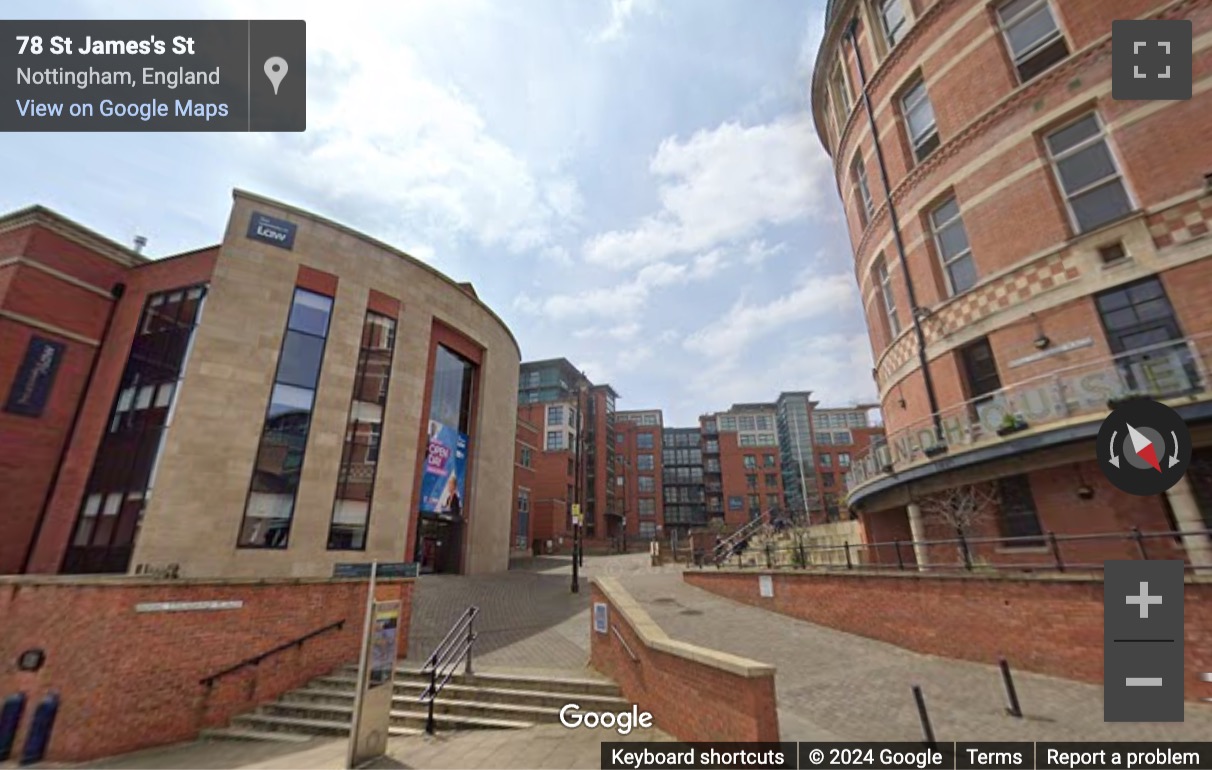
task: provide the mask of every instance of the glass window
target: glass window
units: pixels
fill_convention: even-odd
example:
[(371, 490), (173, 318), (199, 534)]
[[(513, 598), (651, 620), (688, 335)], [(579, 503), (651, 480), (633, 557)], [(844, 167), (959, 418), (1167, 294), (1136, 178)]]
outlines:
[(827, 487), (833, 487), (835, 484), (835, 474), (831, 472), (821, 473), (822, 482), (822, 486)]
[(637, 470), (654, 470), (654, 454), (639, 454), (637, 457)]
[(874, 215), (874, 202), (870, 190), (865, 164), (860, 154), (856, 154), (851, 167), (852, 182), (855, 189), (855, 196), (858, 203), (858, 209), (861, 225), (866, 227)]
[(564, 448), (563, 438), (564, 434), (561, 430), (547, 431), (546, 450), (551, 451), (560, 450)]
[(907, 90), (901, 100), (902, 113), (914, 153), (918, 161), (925, 160), (939, 145), (940, 141), (933, 110), (926, 89), (924, 80), (920, 80)]
[(730, 496), (728, 499), (728, 506), (730, 510), (743, 510), (744, 501), (741, 496)]
[(1172, 307), (1159, 280), (1154, 277), (1096, 294), (1096, 303), (1111, 351), (1117, 355), (1116, 364), (1122, 379), (1120, 385), (1125, 389), (1142, 391), (1159, 397), (1194, 392), (1201, 387), (1202, 377), (1191, 349), (1185, 341)]
[(1057, 24), (1048, 0), (1011, 0), (998, 7), (998, 19), (1005, 40), (1021, 82), (1027, 82), (1068, 56), (1067, 44)]
[(756, 430), (762, 431), (771, 430), (773, 427), (772, 421), (770, 417), (766, 415), (760, 415), (755, 417)]
[(848, 431), (833, 432), (833, 443), (839, 445), (847, 445), (853, 443), (852, 434)]
[(326, 337), (333, 302), (331, 298), (301, 289), (296, 289), (292, 306), (289, 314), (288, 329), (319, 337)]
[(470, 433), (470, 417), (474, 371), (474, 364), (445, 347), (439, 344), (435, 357), (430, 412), (429, 418), (464, 434)]
[(756, 430), (755, 418), (752, 416), (742, 416), (738, 418), (738, 428), (742, 431), (751, 431)]
[(747, 496), (748, 505), (750, 510), (760, 510), (760, 496), (755, 494)]
[(1122, 217), (1133, 210), (1133, 206), (1108, 144), (1098, 117), (1091, 113), (1075, 123), (1048, 135), (1046, 141), (1055, 173), (1065, 198), (1075, 227), (1078, 232), (1086, 232)]
[(765, 484), (767, 488), (777, 488), (779, 485), (779, 478), (777, 474), (771, 474), (767, 473), (769, 474), (765, 474)]
[(652, 450), (654, 447), (654, 437), (652, 433), (645, 432), (636, 434), (636, 443), (637, 449)]
[(750, 489), (757, 489), (757, 480), (758, 478), (756, 474), (747, 474), (745, 478), (746, 478), (747, 487)]
[(564, 408), (563, 406), (550, 406), (547, 410), (547, 420), (549, 425), (558, 426), (563, 424)]
[(1027, 475), (1018, 475), (997, 480), (997, 488), (1000, 501), (998, 523), (1002, 536), (1008, 538), (1024, 538), (1003, 543), (1003, 547), (1038, 547), (1044, 545), (1043, 534)]
[(946, 275), (951, 295), (959, 294), (973, 287), (977, 281), (977, 274), (967, 235), (956, 199), (952, 197), (931, 212), (930, 221), (935, 244)]
[(739, 446), (755, 446), (757, 443), (755, 434), (740, 434), (739, 439)]
[(844, 130), (851, 110), (851, 94), (849, 85), (846, 78), (843, 62), (838, 61), (830, 78), (830, 88), (834, 105), (834, 113), (839, 137)]
[(651, 498), (641, 498), (637, 500), (637, 505), (638, 515), (642, 517), (650, 517), (655, 516), (655, 500)]
[(847, 452), (843, 452), (838, 454), (838, 465), (843, 468), (850, 467), (850, 454)]
[(814, 434), (815, 443), (828, 445), (833, 443), (833, 437), (831, 433), (823, 432), (819, 432)]
[(655, 478), (652, 476), (638, 476), (638, 492), (655, 492)]
[(832, 456), (828, 453), (823, 453), (819, 455), (819, 462), (822, 467), (827, 468), (832, 467)]
[(880, 16), (884, 32), (889, 48), (893, 47), (902, 39), (907, 29), (907, 21), (901, 0), (882, 0), (879, 4)]
[(886, 319), (889, 329), (890, 337), (895, 337), (899, 335), (901, 329), (896, 306), (895, 297), (892, 287), (890, 276), (884, 256), (881, 254), (877, 259), (875, 265), (876, 280), (881, 297)]
[(765, 454), (764, 457), (764, 461), (763, 465), (767, 468), (773, 468), (777, 466), (777, 460), (775, 455), (771, 454)]
[(745, 469), (752, 469), (757, 467), (756, 462), (756, 455), (743, 455), (743, 462)]
[(323, 338), (288, 330), (283, 346), (278, 372), (278, 381), (308, 389), (314, 389), (317, 384), (325, 342)]

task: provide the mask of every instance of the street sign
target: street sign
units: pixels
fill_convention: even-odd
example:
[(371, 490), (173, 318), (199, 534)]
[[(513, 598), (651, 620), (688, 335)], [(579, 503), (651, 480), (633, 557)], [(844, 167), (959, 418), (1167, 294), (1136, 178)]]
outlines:
[(581, 505), (576, 503), (572, 504), (572, 516), (574, 524), (578, 526), (582, 525), (582, 518)]
[[(376, 574), (377, 578), (414, 578), (419, 576), (419, 562), (403, 562), (401, 563), (378, 563)], [(338, 563), (334, 565), (333, 578), (370, 578), (372, 564), (368, 563)]]

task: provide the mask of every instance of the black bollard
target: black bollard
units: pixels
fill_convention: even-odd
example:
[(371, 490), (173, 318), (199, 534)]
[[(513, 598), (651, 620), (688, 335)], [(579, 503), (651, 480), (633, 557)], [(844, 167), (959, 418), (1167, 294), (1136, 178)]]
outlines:
[(914, 685), (912, 689), (917, 707), (925, 744), (930, 748), (936, 748), (936, 742), (920, 686)]
[(1000, 658), (999, 664), (1008, 704), (1007, 709), (1007, 713), (1012, 716), (1021, 719), (1023, 715), (1014, 684), (1012, 678), (1008, 663), (1004, 658)]

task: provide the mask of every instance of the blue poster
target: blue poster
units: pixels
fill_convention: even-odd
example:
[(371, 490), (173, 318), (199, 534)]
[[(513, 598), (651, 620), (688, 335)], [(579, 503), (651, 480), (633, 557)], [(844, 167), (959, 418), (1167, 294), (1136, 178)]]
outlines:
[(434, 420), (429, 420), (428, 446), (422, 482), (421, 511), (428, 513), (445, 514), (457, 517), (462, 515), (465, 486), (465, 477), (468, 437), (454, 428)]
[(32, 417), (37, 417), (42, 414), (47, 404), (57, 370), (66, 350), (65, 344), (39, 337), (31, 337), (25, 355), (14, 380), (4, 410), (11, 413)]

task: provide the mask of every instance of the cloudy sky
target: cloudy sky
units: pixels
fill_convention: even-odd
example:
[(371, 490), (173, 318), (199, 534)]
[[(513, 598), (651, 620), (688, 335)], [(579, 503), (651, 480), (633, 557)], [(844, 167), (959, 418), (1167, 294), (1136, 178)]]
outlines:
[[(474, 287), (514, 330), (526, 359), (566, 356), (597, 382), (610, 382), (621, 395), (619, 408), (664, 408), (667, 424), (692, 424), (699, 415), (741, 401), (771, 400), (782, 390), (813, 390), (829, 406), (874, 398), (871, 364), (837, 191), (808, 113), (807, 77), (821, 32), (824, 0), (406, 0), (372, 5), (324, 2), (122, 2), (124, 18), (304, 18), (308, 23), (309, 130), (303, 134), (7, 134), (0, 143), (0, 211), (41, 203), (122, 242), (144, 233), (153, 257), (217, 242), (225, 225), (232, 187), (241, 187), (311, 210), (391, 243)], [(9, 18), (113, 18), (114, 2), (5, 2)]]

